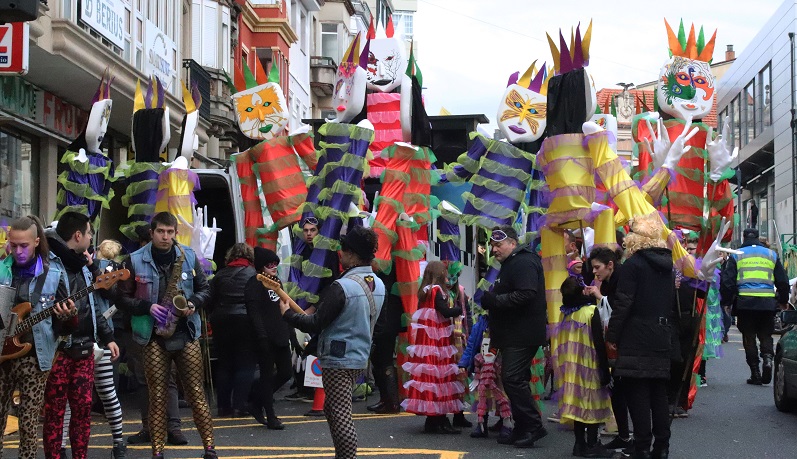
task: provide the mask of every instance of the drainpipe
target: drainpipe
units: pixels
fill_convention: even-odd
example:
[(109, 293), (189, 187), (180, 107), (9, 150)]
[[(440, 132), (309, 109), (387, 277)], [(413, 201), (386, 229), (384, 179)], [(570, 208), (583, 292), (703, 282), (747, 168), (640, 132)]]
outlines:
[[(797, 233), (797, 206), (794, 201), (797, 197), (797, 115), (795, 95), (795, 33), (791, 32), (788, 34), (790, 42), (790, 78), (791, 90), (790, 94), (791, 106), (790, 115), (791, 113), (791, 120), (790, 125), (792, 133), (792, 185), (793, 189), (792, 198), (792, 215), (792, 234)], [(770, 101), (773, 100), (771, 92), (770, 94)]]

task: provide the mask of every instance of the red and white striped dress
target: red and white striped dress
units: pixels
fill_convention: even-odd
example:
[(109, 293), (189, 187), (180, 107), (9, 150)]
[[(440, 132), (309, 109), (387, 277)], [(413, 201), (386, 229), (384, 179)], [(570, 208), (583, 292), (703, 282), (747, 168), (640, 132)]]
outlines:
[(452, 343), (452, 335), (454, 331), (452, 320), (444, 317), (435, 309), (435, 297), (440, 296), (447, 301), (450, 301), (445, 289), (437, 285), (433, 285), (423, 288), (427, 299), (422, 301), (412, 318), (410, 342), (413, 343), (407, 349), (409, 360), (401, 367), (412, 376), (404, 385), (409, 395), (401, 404), (406, 412), (429, 416), (439, 416), (463, 411), (464, 407), (462, 398), (465, 388), (458, 378), (459, 370), (456, 359), (457, 349)]

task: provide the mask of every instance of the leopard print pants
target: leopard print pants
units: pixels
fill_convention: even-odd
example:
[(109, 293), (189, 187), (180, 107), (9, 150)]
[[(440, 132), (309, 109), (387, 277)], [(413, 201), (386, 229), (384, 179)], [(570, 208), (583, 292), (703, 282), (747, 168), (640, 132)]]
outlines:
[(39, 415), (43, 405), (45, 388), (49, 371), (40, 371), (36, 355), (32, 352), (25, 356), (0, 364), (0, 458), (2, 458), (2, 439), (5, 430), (7, 417), (9, 413), (13, 399), (13, 392), (18, 389), (20, 393), (20, 403), (18, 411), (20, 440), (18, 455), (19, 459), (35, 459), (37, 455), (37, 429), (39, 422)]

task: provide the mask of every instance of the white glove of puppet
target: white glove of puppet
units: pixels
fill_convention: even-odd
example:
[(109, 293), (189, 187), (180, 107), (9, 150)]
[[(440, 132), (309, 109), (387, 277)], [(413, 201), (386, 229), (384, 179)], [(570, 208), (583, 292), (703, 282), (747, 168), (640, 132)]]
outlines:
[(697, 126), (690, 131), (692, 122), (691, 118), (686, 119), (683, 131), (675, 140), (671, 142), (669, 135), (660, 118), (657, 120), (658, 128), (655, 134), (649, 120), (645, 120), (649, 131), (653, 137), (652, 145), (649, 139), (645, 138), (644, 141), (653, 160), (654, 168), (662, 167), (673, 170), (683, 156), (691, 147), (687, 146), (686, 142), (692, 138), (698, 131)]
[(720, 246), (723, 236), (726, 234), (730, 227), (732, 222), (723, 217), (720, 227), (721, 229), (709, 249), (706, 253), (703, 258), (698, 276), (699, 279), (704, 281), (713, 282), (715, 269), (722, 262), (723, 258), (721, 254)]
[(706, 148), (710, 160), (711, 170), (709, 175), (711, 180), (715, 182), (719, 181), (724, 173), (733, 162), (737, 159), (739, 151), (738, 147), (734, 147), (732, 153), (729, 149), (727, 142), (730, 131), (730, 118), (726, 118), (723, 126), (722, 133), (717, 135), (716, 139), (712, 139), (713, 130), (709, 128), (707, 139)]
[(183, 224), (190, 228), (191, 232), (191, 248), (199, 255), (207, 259), (212, 259), (215, 249), (216, 233), (223, 231), (216, 226), (216, 218), (212, 219), (212, 226), (208, 226), (207, 209), (207, 205), (203, 208), (195, 207), (193, 215), (193, 225), (186, 221), (183, 217), (178, 215), (178, 217)]

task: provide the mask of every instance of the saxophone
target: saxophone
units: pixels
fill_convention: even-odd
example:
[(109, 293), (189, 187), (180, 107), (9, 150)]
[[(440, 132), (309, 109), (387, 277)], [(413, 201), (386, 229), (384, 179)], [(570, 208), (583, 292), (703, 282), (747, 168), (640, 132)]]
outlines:
[(182, 279), (182, 269), (185, 258), (185, 252), (174, 239), (174, 246), (180, 255), (173, 266), (166, 290), (161, 301), (161, 305), (168, 308), (168, 315), (165, 322), (156, 321), (156, 334), (165, 338), (171, 337), (175, 331), (177, 322), (184, 314), (188, 308), (188, 304), (186, 299), (180, 286)]

